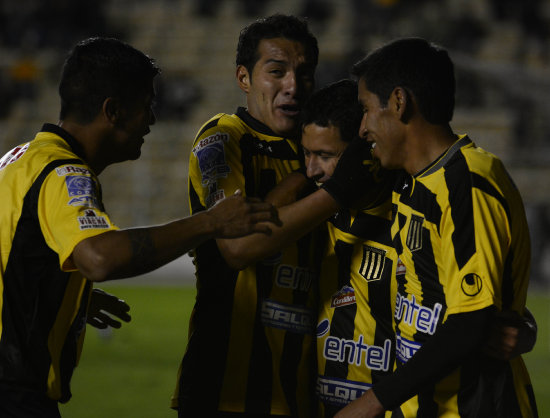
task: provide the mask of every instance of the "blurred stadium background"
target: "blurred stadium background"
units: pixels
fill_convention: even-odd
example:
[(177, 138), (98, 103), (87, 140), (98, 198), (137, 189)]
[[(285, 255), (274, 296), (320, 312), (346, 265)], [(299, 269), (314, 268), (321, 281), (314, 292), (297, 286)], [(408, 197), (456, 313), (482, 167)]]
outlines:
[[(549, 310), (550, 260), (550, 0), (119, 0), (0, 0), (0, 156), (19, 143), (32, 139), (44, 122), (58, 122), (59, 101), (56, 89), (65, 52), (77, 41), (89, 36), (108, 35), (123, 39), (155, 58), (163, 71), (157, 86), (157, 122), (146, 139), (140, 160), (110, 167), (101, 176), (106, 206), (114, 221), (121, 227), (160, 223), (188, 214), (187, 187), (187, 160), (193, 138), (200, 125), (217, 112), (232, 112), (245, 101), (234, 80), (235, 51), (239, 30), (254, 18), (277, 12), (306, 16), (320, 44), (320, 62), (317, 74), (317, 86), (349, 76), (349, 67), (371, 49), (392, 38), (403, 36), (423, 36), (448, 48), (457, 70), (457, 105), (452, 125), (457, 132), (469, 134), (477, 143), (501, 157), (524, 196), (532, 238), (533, 268), (530, 302), (536, 304), (540, 330), (534, 368), (542, 373), (550, 364)], [(186, 322), (192, 303), (193, 274), (190, 259), (186, 256), (152, 274), (128, 280), (115, 290), (135, 296), (134, 324), (119, 330), (121, 337), (92, 333), (85, 349), (84, 360), (75, 377), (80, 388), (67, 412), (67, 417), (102, 416), (164, 417), (173, 415), (166, 409), (178, 362), (185, 346)], [(135, 391), (142, 379), (148, 380), (145, 391), (169, 387), (154, 414), (140, 404), (148, 395)], [(151, 377), (159, 367), (142, 367), (170, 356), (169, 379)], [(126, 402), (118, 390), (130, 391), (129, 400), (139, 412), (123, 413)], [(120, 375), (120, 382), (113, 378), (116, 366), (130, 359), (134, 360)], [(550, 388), (538, 394), (538, 403), (550, 403)], [(99, 373), (100, 383), (96, 387), (81, 387)], [(140, 315), (157, 318), (151, 326), (137, 320)], [(106, 379), (118, 382), (115, 390), (104, 384)], [(99, 364), (107, 364), (104, 376), (99, 372)], [(154, 348), (139, 338), (157, 342)], [(122, 410), (108, 409), (120, 402)], [(122, 355), (112, 347), (120, 343)], [(90, 392), (100, 391), (96, 401)]]

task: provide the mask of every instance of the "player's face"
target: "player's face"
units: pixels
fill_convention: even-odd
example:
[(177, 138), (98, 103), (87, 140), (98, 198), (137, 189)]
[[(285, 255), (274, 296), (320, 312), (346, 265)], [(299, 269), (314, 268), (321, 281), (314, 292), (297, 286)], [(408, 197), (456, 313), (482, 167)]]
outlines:
[(388, 101), (388, 105), (382, 106), (377, 95), (368, 90), (363, 80), (361, 79), (358, 86), (358, 97), (363, 109), (363, 116), (358, 134), (372, 144), (373, 157), (379, 159), (382, 166), (390, 169), (399, 168), (403, 168), (405, 155), (404, 138), (402, 124), (397, 113), (393, 110), (393, 96)]
[(300, 110), (304, 102), (312, 92), (314, 85), (314, 66), (307, 58), (304, 45), (299, 42), (281, 38), (260, 40), (257, 51), (259, 58), (250, 75), (244, 66), (238, 66), (237, 71), (238, 84), (247, 94), (247, 102), (248, 112), (255, 118), (266, 125), (277, 134), (283, 136), (291, 136), (297, 134)]
[(337, 163), (344, 150), (346, 149), (348, 143), (342, 140), (339, 129), (331, 125), (327, 127), (322, 127), (315, 124), (310, 124), (305, 126), (302, 132), (302, 146), (304, 153), (307, 172), (307, 176), (313, 179), (319, 186), (330, 178), (333, 173)]
[(124, 109), (118, 123), (113, 144), (113, 148), (117, 161), (134, 160), (140, 157), (141, 153), (141, 147), (144, 142), (144, 138), (150, 131), (150, 126), (154, 124), (156, 120), (152, 107), (154, 96), (154, 90), (151, 88), (150, 92), (143, 97)]

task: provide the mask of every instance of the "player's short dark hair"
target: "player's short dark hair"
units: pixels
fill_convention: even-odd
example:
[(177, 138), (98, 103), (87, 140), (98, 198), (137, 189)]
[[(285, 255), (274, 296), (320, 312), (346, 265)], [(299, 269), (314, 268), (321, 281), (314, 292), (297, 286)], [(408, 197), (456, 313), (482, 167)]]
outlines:
[(59, 88), (59, 93), (61, 100), (60, 120), (62, 120), (68, 115), (75, 117), (81, 124), (91, 122), (98, 114), (105, 99), (109, 97), (117, 98), (123, 102), (129, 104), (134, 100), (141, 97), (149, 91), (153, 78), (161, 72), (153, 60), (142, 52), (127, 44), (117, 39), (110, 38), (92, 37), (79, 42), (69, 53), (63, 66)]
[(360, 78), (360, 82), (364, 82), (368, 90), (377, 95), (382, 105), (386, 105), (391, 92), (397, 87), (402, 87), (413, 95), (423, 117), (432, 124), (446, 124), (452, 119), (455, 103), (455, 85), (454, 66), (446, 50), (421, 38), (402, 38), (389, 43), (375, 50), (353, 66), (352, 73)]
[(358, 90), (356, 81), (344, 79), (328, 85), (314, 92), (303, 108), (301, 115), (302, 128), (310, 124), (314, 124), (323, 127), (334, 126), (339, 129), (342, 141), (350, 142), (355, 138), (357, 138), (362, 118), (362, 109), (358, 101)]
[(315, 68), (318, 62), (319, 49), (316, 37), (311, 33), (305, 20), (291, 15), (275, 14), (268, 17), (258, 19), (242, 29), (239, 36), (236, 59), (236, 65), (243, 65), (251, 74), (254, 66), (259, 59), (258, 48), (260, 41), (264, 39), (284, 38), (302, 43), (305, 47), (306, 55)]

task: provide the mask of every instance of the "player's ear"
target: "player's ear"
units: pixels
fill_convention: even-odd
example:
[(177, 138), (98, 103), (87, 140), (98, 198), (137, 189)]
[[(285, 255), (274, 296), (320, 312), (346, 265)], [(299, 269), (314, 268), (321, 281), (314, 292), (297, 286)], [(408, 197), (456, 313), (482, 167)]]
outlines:
[(120, 105), (120, 101), (111, 97), (107, 97), (103, 103), (102, 109), (104, 117), (110, 122), (114, 124), (119, 120), (121, 111)]
[(389, 104), (392, 110), (396, 112), (396, 114), (400, 120), (404, 120), (408, 119), (408, 116), (411, 109), (410, 109), (412, 97), (406, 89), (398, 86), (392, 92), (390, 96)]
[(245, 66), (241, 65), (238, 65), (236, 71), (236, 76), (238, 85), (240, 89), (247, 93), (249, 92), (249, 90), (251, 82), (251, 77), (248, 71)]

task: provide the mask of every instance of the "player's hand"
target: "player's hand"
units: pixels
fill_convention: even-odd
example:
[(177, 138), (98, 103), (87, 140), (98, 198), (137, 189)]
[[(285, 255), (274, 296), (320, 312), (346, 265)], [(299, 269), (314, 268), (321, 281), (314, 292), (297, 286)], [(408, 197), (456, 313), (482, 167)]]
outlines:
[(521, 354), (531, 351), (535, 344), (537, 336), (537, 326), (534, 318), (530, 312), (526, 309), (526, 316), (521, 316), (513, 311), (504, 311), (497, 314), (493, 322), (488, 339), (484, 347), (484, 352), (490, 356), (502, 360), (509, 360)]
[(271, 229), (270, 224), (281, 226), (277, 210), (271, 203), (264, 202), (257, 198), (247, 198), (243, 197), (241, 191), (237, 190), (233, 196), (224, 199), (218, 202), (206, 212), (212, 218), (215, 223), (215, 238), (235, 238), (255, 233), (271, 234)]
[(123, 300), (100, 289), (97, 288), (92, 290), (91, 298), (87, 314), (87, 323), (99, 329), (104, 329), (110, 326), (114, 328), (121, 328), (121, 322), (113, 318), (113, 316), (117, 317), (126, 322), (130, 321), (131, 317), (128, 313), (130, 306)]
[(378, 161), (373, 160), (371, 152), (371, 145), (361, 138), (357, 138), (350, 143), (340, 157), (333, 173), (330, 178), (322, 186), (343, 208), (351, 208), (356, 206), (360, 201), (362, 208), (372, 207), (377, 205), (391, 196), (391, 188), (392, 184), (384, 173), (387, 171), (380, 168)]
[(385, 413), (384, 408), (377, 398), (372, 390), (368, 390), (359, 398), (349, 404), (335, 415), (334, 418), (376, 418), (383, 417)]

